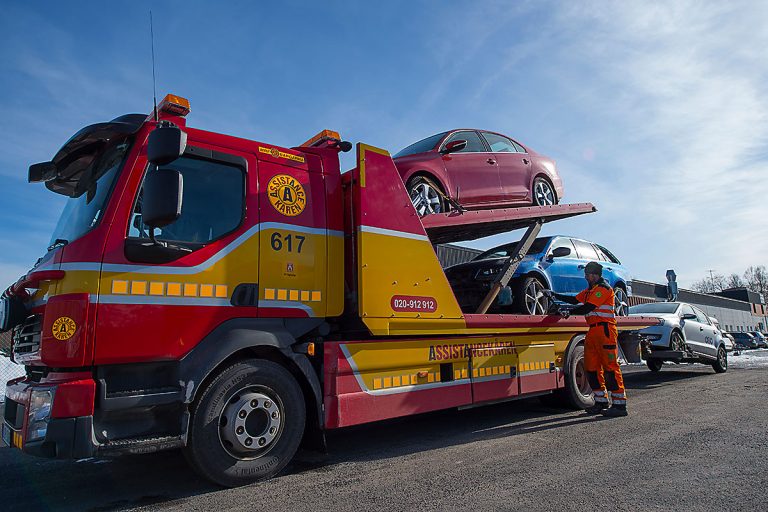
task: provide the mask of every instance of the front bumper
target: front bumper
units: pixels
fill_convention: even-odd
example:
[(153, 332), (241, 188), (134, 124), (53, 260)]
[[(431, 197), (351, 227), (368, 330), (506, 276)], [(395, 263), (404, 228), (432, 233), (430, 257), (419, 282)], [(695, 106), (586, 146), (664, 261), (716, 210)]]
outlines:
[[(7, 384), (2, 431), (2, 438), (8, 444), (29, 454), (49, 458), (85, 458), (93, 456), (97, 450), (93, 432), (93, 411), (95, 395), (95, 382), (89, 373), (81, 374), (53, 374), (37, 383), (25, 378), (12, 381)], [(35, 393), (48, 394), (53, 398), (42, 408), (33, 397)]]

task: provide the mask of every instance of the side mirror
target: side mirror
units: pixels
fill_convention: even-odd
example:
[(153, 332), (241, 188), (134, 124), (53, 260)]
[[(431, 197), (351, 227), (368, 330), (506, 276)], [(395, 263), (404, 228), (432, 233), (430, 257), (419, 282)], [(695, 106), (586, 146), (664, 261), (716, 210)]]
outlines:
[(28, 178), (28, 183), (45, 182), (50, 181), (56, 177), (57, 170), (55, 164), (52, 162), (41, 162), (43, 163), (34, 164), (29, 167)]
[(697, 318), (698, 317), (694, 314), (689, 313), (687, 314), (683, 314), (681, 317), (681, 319), (686, 320), (696, 320)]
[(570, 255), (571, 253), (571, 249), (566, 247), (556, 247), (551, 254), (553, 258), (565, 257)]
[(158, 169), (149, 171), (144, 181), (142, 196), (142, 222), (153, 230), (165, 226), (174, 222), (180, 217), (182, 209), (183, 187), (183, 177), (178, 170), (170, 169)]
[(152, 163), (159, 166), (168, 164), (179, 158), (184, 152), (186, 148), (187, 136), (180, 128), (164, 120), (155, 130), (153, 130), (148, 137), (147, 152), (148, 160)]
[(467, 140), (453, 140), (455, 141), (448, 142), (440, 152), (442, 154), (448, 154), (454, 152), (458, 152), (466, 148), (467, 144)]

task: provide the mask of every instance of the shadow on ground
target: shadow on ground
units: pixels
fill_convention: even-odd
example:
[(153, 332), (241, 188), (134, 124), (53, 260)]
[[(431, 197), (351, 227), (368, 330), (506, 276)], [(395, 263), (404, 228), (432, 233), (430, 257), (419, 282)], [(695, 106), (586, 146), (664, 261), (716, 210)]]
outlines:
[[(188, 467), (181, 452), (168, 452), (139, 456), (128, 456), (112, 460), (54, 461), (24, 456), (16, 451), (4, 448), (0, 452), (1, 478), (7, 482), (12, 478), (14, 485), (5, 485), (3, 510), (87, 510), (94, 511), (117, 510), (145, 505), (159, 505), (172, 499), (177, 504), (193, 497), (220, 490), (198, 476)], [(435, 449), (502, 437), (523, 435), (596, 421), (611, 421), (603, 418), (587, 417), (583, 412), (551, 407), (534, 398), (460, 410), (449, 410), (339, 430), (328, 434), (328, 454), (301, 450), (286, 470), (290, 473), (332, 470), (334, 465), (350, 462), (387, 459)], [(666, 369), (662, 372), (632, 371), (624, 378), (628, 389), (652, 389), (686, 379), (705, 378), (710, 374), (705, 371), (675, 371)]]

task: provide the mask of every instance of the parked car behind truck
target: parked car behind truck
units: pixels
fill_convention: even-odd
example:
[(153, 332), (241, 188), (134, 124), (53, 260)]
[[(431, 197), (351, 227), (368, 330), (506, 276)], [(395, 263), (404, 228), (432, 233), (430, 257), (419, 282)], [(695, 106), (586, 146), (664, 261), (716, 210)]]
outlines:
[(656, 372), (661, 369), (665, 361), (676, 362), (700, 362), (711, 365), (717, 373), (721, 373), (727, 371), (727, 350), (717, 328), (705, 313), (698, 308), (689, 304), (680, 302), (658, 302), (636, 305), (629, 308), (629, 316), (653, 316), (662, 320), (661, 324), (648, 327), (639, 332), (650, 342), (643, 348), (643, 356), (649, 369)]

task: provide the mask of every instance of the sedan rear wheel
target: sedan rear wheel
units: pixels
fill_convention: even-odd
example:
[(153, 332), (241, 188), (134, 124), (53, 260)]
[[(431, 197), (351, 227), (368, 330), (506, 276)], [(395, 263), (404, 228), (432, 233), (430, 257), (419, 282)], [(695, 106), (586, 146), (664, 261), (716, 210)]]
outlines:
[(553, 187), (546, 179), (539, 177), (534, 180), (533, 187), (533, 202), (534, 206), (548, 206), (557, 204), (557, 198)]
[(408, 181), (407, 190), (416, 211), (420, 217), (431, 214), (442, 213), (446, 211), (445, 202), (441, 194), (437, 185), (431, 180), (422, 176), (418, 176)]
[(617, 286), (614, 291), (615, 297), (615, 314), (618, 316), (628, 316), (628, 297), (626, 292), (621, 286)]

